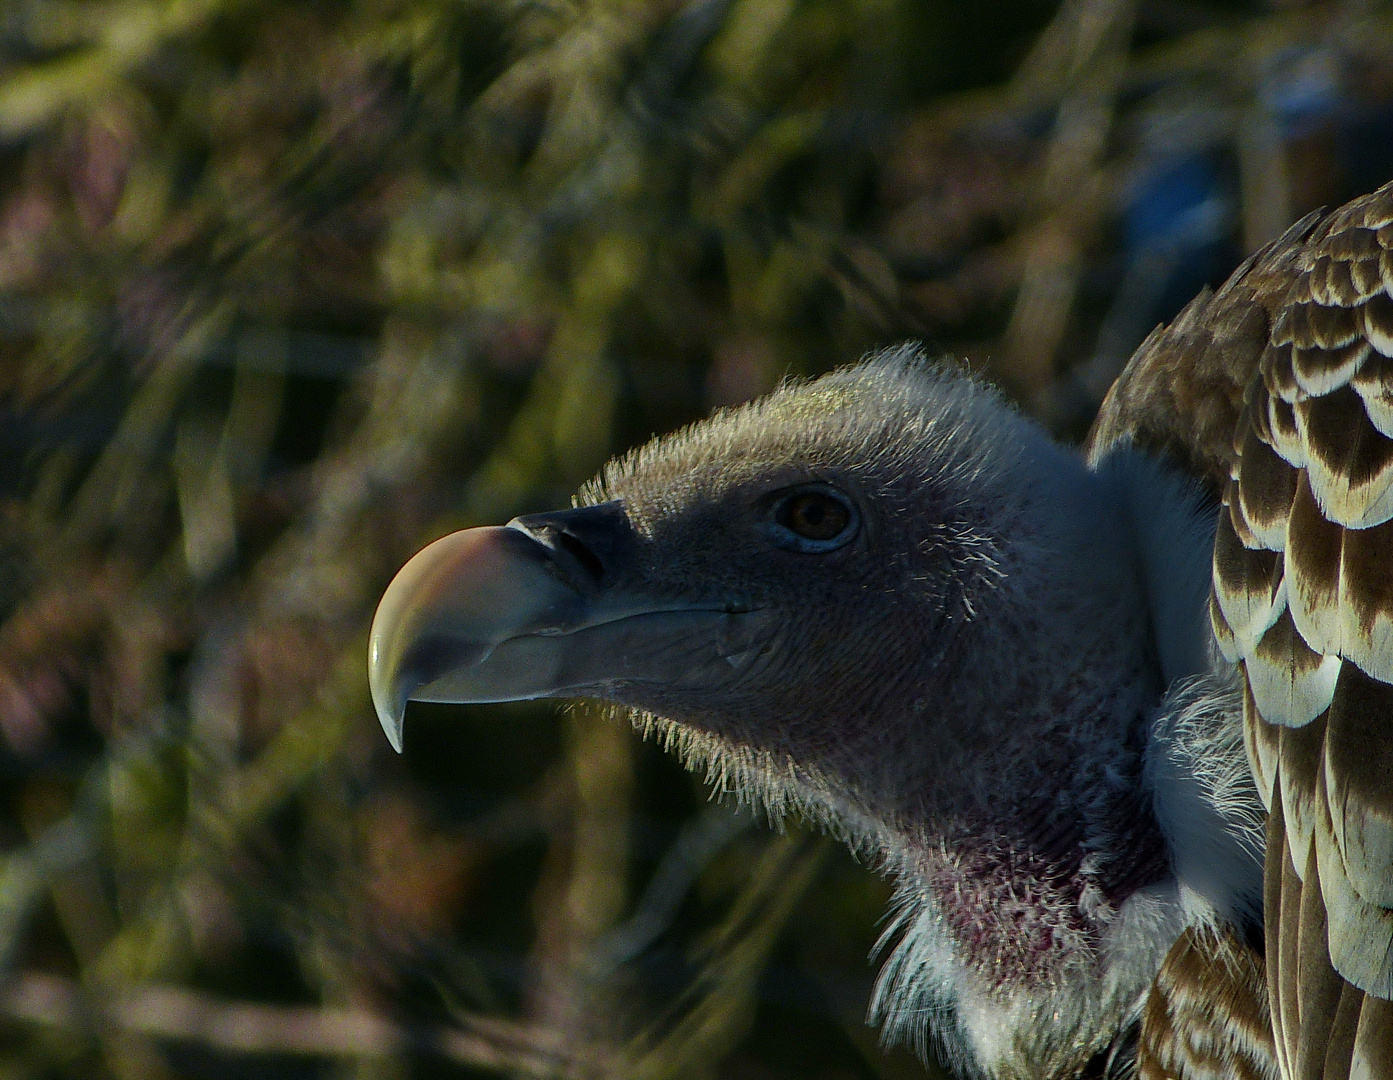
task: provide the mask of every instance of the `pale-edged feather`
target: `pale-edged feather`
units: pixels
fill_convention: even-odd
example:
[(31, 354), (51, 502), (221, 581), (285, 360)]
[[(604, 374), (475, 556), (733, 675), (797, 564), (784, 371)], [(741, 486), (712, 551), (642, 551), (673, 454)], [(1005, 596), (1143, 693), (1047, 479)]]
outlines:
[(1309, 724), (1329, 706), (1342, 663), (1340, 656), (1319, 653), (1309, 647), (1296, 628), (1288, 610), (1284, 610), (1280, 618), (1264, 633), (1254, 649), (1244, 657), (1244, 667), (1259, 713), (1271, 722), (1286, 727), (1302, 727)]
[(1372, 718), (1393, 713), (1393, 687), (1348, 665), (1342, 674), (1327, 718), (1323, 774), (1334, 842), (1344, 856), (1344, 869), (1355, 891), (1368, 902), (1393, 909), (1393, 787), (1388, 781), (1393, 774), (1393, 742)]
[(1371, 255), (1365, 258), (1349, 262), (1351, 284), (1359, 297), (1355, 302), (1345, 306), (1353, 306), (1377, 294), (1384, 286), (1380, 255)]
[[(1269, 1004), (1278, 1038), (1278, 1053), (1284, 1077), (1293, 1077), (1300, 1027), (1298, 987), (1300, 940), (1299, 910), (1303, 884), (1294, 867), (1290, 850), (1285, 843), (1287, 834), (1284, 829), (1283, 842), (1279, 849), (1282, 854), (1274, 875), (1278, 880), (1276, 909), (1265, 914), (1265, 927), (1270, 945), (1267, 951), (1267, 974), (1269, 982)], [(1274, 807), (1272, 818), (1277, 818), (1278, 807)], [(1269, 833), (1269, 847), (1273, 839)]]
[(1219, 514), (1214, 552), (1213, 581), (1214, 594), (1227, 626), (1245, 654), (1251, 651), (1268, 630), (1286, 611), (1287, 599), (1282, 556), (1277, 552), (1246, 547), (1234, 532), (1229, 514)]
[(1235, 663), (1241, 659), (1236, 638), (1224, 615), (1219, 603), (1216, 591), (1211, 587), (1208, 604), (1208, 609), (1216, 647), (1222, 657), (1230, 663)]
[(1361, 897), (1348, 876), (1344, 854), (1334, 840), (1323, 778), (1317, 789), (1319, 818), (1317, 822), (1314, 849), (1319, 870), (1319, 881), (1328, 914), (1328, 945), (1331, 962), (1340, 974), (1370, 995), (1384, 999), (1393, 998), (1393, 912)]
[(1284, 578), (1288, 583), (1288, 601), (1296, 628), (1312, 648), (1328, 656), (1342, 652), (1343, 627), (1339, 609), (1340, 575), (1344, 530), (1323, 515), (1311, 491), (1307, 474), (1303, 471), (1299, 476), (1289, 520), (1288, 535), (1284, 553)]
[(1312, 299), (1323, 305), (1353, 308), (1382, 288), (1377, 244), (1375, 239), (1374, 250), (1358, 258), (1340, 258), (1333, 255), (1321, 255), (1312, 264), (1310, 282)]
[(1230, 479), (1224, 490), (1223, 502), (1226, 508), (1229, 525), (1240, 544), (1245, 548), (1256, 551), (1266, 547), (1258, 533), (1254, 529), (1243, 512), (1239, 478), (1236, 476)]
[(1307, 464), (1307, 449), (1296, 416), (1295, 397), (1289, 400), (1273, 393), (1268, 400), (1268, 424), (1271, 435), (1271, 444), (1276, 452), (1295, 468), (1304, 470)]
[(1327, 655), (1342, 655), (1370, 674), (1386, 681), (1393, 681), (1393, 574), (1393, 522), (1361, 530), (1344, 529), (1322, 514), (1303, 476), (1299, 481), (1290, 516), (1283, 569), (1287, 600), (1296, 628), (1310, 648)]
[(1327, 1043), (1325, 1058), (1321, 1075), (1325, 1080), (1349, 1080), (1350, 1068), (1358, 1025), (1366, 998), (1364, 992), (1348, 982), (1343, 982), (1340, 999)]
[(1393, 438), (1393, 360), (1374, 353), (1370, 354), (1351, 378), (1351, 384), (1363, 400), (1365, 410), (1372, 425), (1383, 435)]
[[(1319, 1077), (1323, 1075), (1330, 1039), (1345, 982), (1332, 967), (1326, 947), (1327, 918), (1320, 888), (1303, 887), (1297, 915), (1298, 931), (1298, 948), (1297, 963), (1300, 976), (1296, 988), (1300, 1027), (1296, 1040), (1294, 1071), (1297, 1077)], [(1308, 883), (1316, 872), (1316, 858), (1313, 850), (1308, 853), (1305, 879)]]
[(1349, 1070), (1349, 1080), (1393, 1080), (1393, 1002), (1366, 996), (1358, 1022)]
[(1292, 347), (1289, 343), (1284, 345), (1269, 345), (1261, 366), (1262, 376), (1261, 383), (1270, 395), (1289, 405), (1305, 394), (1296, 378), (1292, 353)]
[(1266, 391), (1278, 400), (1290, 404), (1305, 394), (1297, 380), (1293, 358), (1291, 358), (1291, 343), (1280, 346), (1269, 345), (1262, 359), (1262, 378), (1259, 382)]
[(1369, 215), (1367, 209), (1352, 212), (1352, 206), (1346, 206), (1335, 214), (1343, 218), (1323, 245), (1323, 253), (1328, 253), (1331, 257), (1347, 263), (1361, 263), (1371, 259), (1376, 260), (1385, 246), (1381, 244), (1376, 231), (1380, 224), (1387, 224)]
[(1138, 1049), (1137, 1080), (1277, 1080), (1277, 1069), (1261, 957), (1231, 933), (1191, 928), (1183, 932), (1167, 954), (1143, 1007), (1142, 1032)]
[(1259, 795), (1267, 809), (1271, 810), (1277, 779), (1277, 770), (1280, 753), (1281, 728), (1262, 719), (1245, 679), (1244, 688), (1244, 725), (1245, 747)]
[[(1285, 549), (1287, 528), (1298, 479), (1297, 471), (1271, 448), (1270, 444), (1264, 440), (1256, 422), (1251, 422), (1244, 433), (1240, 449), (1243, 468), (1238, 479), (1238, 493), (1241, 512), (1251, 534), (1262, 547), (1274, 551)], [(1266, 418), (1265, 393), (1262, 403), (1264, 422)]]
[(1351, 338), (1336, 345), (1304, 348), (1293, 345), (1291, 352), (1292, 370), (1297, 386), (1308, 396), (1318, 396), (1326, 394), (1349, 383), (1372, 351), (1368, 341), (1359, 336), (1353, 313), (1345, 312), (1350, 316), (1348, 328)]
[(1170, 326), (1157, 329), (1144, 341), (1110, 389), (1091, 434), (1089, 452), (1095, 461), (1123, 440), (1188, 468), (1219, 492), (1228, 481), (1237, 456), (1234, 435), (1249, 383), (1270, 340), (1271, 324), (1306, 256), (1303, 244), (1317, 229), (1320, 215), (1312, 213), (1291, 227), (1281, 238), (1248, 259), (1217, 292), (1204, 292), (1188, 305)]
[(1360, 310), (1360, 314), (1363, 334), (1372, 346), (1384, 357), (1393, 357), (1393, 302), (1388, 291), (1374, 295)]
[(1325, 724), (1323, 718), (1299, 728), (1284, 727), (1280, 729), (1278, 783), (1281, 795), (1282, 816), (1285, 823), (1287, 845), (1291, 853), (1292, 871), (1300, 879), (1304, 879), (1307, 857), (1320, 816), (1318, 806)]
[(1393, 518), (1393, 440), (1379, 433), (1369, 420), (1360, 395), (1347, 383), (1324, 395), (1297, 402), (1294, 407), (1298, 435), (1304, 446), (1307, 472), (1313, 493), (1322, 511), (1331, 520), (1348, 528), (1368, 528)]
[[(1297, 278), (1272, 330), (1271, 343), (1278, 346), (1291, 345), (1294, 372), (1299, 385), (1303, 382), (1303, 371), (1308, 378), (1331, 386), (1339, 384), (1339, 380), (1331, 381), (1332, 376), (1322, 370), (1328, 365), (1318, 360), (1316, 355), (1354, 343), (1359, 335), (1358, 319), (1353, 307), (1327, 306), (1311, 297), (1309, 274)], [(1326, 392), (1308, 390), (1308, 394)]]
[(1393, 731), (1393, 184), (1323, 217), (1309, 217), (1244, 265), (1218, 293), (1198, 299), (1171, 327), (1153, 334), (1111, 390), (1092, 437), (1095, 456), (1120, 439), (1170, 456), (1206, 478), (1226, 505), (1216, 536), (1211, 612), (1217, 649), (1245, 669), (1245, 745), (1258, 790), (1270, 809), (1264, 891), (1267, 980), (1276, 1059), (1285, 1078), (1393, 1080)]
[[(1393, 523), (1386, 523), (1375, 528), (1345, 531), (1342, 542), (1340, 568), (1340, 593), (1341, 645), (1343, 654), (1371, 676), (1386, 683), (1393, 683)], [(1379, 704), (1386, 711), (1393, 702), (1385, 701)]]
[(1238, 444), (1235, 449), (1240, 460), (1242, 455), (1242, 440), (1248, 436), (1250, 426), (1252, 433), (1262, 442), (1271, 448), (1274, 439), (1270, 422), (1270, 390), (1265, 379), (1255, 379), (1250, 383), (1245, 403), (1245, 411), (1240, 416), (1240, 422), (1236, 437)]

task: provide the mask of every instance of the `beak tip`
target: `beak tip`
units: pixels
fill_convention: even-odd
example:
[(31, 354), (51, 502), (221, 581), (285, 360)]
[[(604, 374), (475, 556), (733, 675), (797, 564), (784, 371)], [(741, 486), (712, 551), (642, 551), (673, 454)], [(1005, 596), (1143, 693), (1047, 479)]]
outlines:
[(398, 676), (394, 665), (387, 661), (387, 651), (383, 647), (382, 636), (375, 625), (370, 639), (369, 658), (369, 686), (370, 694), (378, 719), (389, 742), (398, 754), (402, 753), (405, 706), (409, 696), (409, 690)]
[(427, 700), (469, 702), (511, 700), (527, 696), (537, 672), (528, 670), (510, 675), (501, 691), (477, 675), (480, 666), (496, 644), (539, 622), (543, 623), (580, 599), (573, 588), (559, 580), (546, 547), (516, 528), (488, 527), (453, 532), (420, 550), (397, 572), (380, 599), (368, 636), (368, 677), (371, 699), (384, 732), (394, 749), (401, 753), (406, 703), (424, 689), (432, 691)]
[(403, 724), (401, 719), (394, 719), (384, 713), (378, 715), (387, 738), (393, 749), (399, 754), (403, 754)]
[(389, 742), (398, 754), (403, 753), (403, 736), (406, 695), (390, 693), (387, 687), (381, 685), (377, 679), (371, 679), (370, 686), (374, 707), (383, 730)]

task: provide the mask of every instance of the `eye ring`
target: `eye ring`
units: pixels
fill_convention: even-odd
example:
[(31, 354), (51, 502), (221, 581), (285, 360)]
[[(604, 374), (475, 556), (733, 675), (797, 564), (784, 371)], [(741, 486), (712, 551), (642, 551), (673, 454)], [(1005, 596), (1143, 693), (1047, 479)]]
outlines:
[(840, 491), (827, 485), (820, 484), (799, 487), (781, 494), (773, 502), (770, 509), (769, 532), (775, 543), (786, 549), (806, 553), (824, 553), (842, 547), (856, 535), (860, 524), (860, 516), (854, 502)]

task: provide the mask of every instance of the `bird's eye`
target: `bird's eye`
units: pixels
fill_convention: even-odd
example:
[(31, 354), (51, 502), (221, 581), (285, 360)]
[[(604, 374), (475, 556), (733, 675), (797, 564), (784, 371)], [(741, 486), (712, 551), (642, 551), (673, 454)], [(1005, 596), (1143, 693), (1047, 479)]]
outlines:
[(840, 501), (820, 492), (810, 492), (793, 496), (782, 504), (778, 518), (780, 524), (802, 538), (815, 541), (828, 541), (838, 536), (850, 522), (850, 515), (847, 509)]
[(783, 546), (806, 552), (828, 551), (841, 546), (853, 537), (858, 519), (854, 505), (841, 493), (821, 488), (798, 490), (779, 500), (773, 508), (774, 538)]

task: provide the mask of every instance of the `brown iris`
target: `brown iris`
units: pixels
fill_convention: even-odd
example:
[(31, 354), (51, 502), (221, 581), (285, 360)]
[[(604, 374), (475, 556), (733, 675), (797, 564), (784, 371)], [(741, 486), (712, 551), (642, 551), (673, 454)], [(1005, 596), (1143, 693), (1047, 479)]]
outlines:
[(850, 511), (843, 502), (823, 492), (803, 492), (789, 498), (782, 503), (777, 514), (778, 523), (796, 535), (807, 540), (822, 542), (833, 540), (845, 530), (851, 521)]

